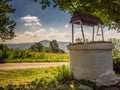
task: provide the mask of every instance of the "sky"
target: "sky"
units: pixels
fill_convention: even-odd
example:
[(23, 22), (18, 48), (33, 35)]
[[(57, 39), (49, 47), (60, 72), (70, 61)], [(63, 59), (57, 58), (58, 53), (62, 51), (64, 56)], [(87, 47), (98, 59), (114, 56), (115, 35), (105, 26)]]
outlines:
[[(41, 10), (40, 6), (39, 4), (34, 2), (34, 0), (12, 0), (12, 1), (10, 4), (16, 9), (15, 14), (9, 14), (10, 18), (16, 22), (16, 25), (14, 30), (16, 35), (17, 36), (12, 39), (5, 42), (6, 43), (23, 43), (34, 42), (38, 42), (42, 40), (52, 40), (54, 39), (58, 41), (71, 42), (72, 35), (71, 34), (71, 24), (69, 23), (71, 18), (71, 15), (66, 12), (60, 11), (59, 8), (55, 8), (49, 7), (45, 10)], [(120, 33), (116, 33), (116, 31), (115, 30), (107, 31), (107, 29), (104, 30), (104, 35), (106, 40), (109, 38), (119, 38), (120, 40)], [(86, 38), (90, 40), (92, 39), (92, 28), (87, 26), (88, 27), (84, 26), (85, 39)], [(75, 39), (78, 38), (82, 38), (82, 35), (81, 30), (79, 25), (75, 25)], [(96, 41), (97, 40), (101, 40), (101, 36), (95, 36)]]

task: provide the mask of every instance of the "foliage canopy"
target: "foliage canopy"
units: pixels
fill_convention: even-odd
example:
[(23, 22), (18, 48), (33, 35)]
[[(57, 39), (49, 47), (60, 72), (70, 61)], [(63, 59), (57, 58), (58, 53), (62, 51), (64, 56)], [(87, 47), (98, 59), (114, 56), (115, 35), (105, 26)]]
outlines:
[(67, 11), (71, 14), (73, 14), (73, 12), (78, 11), (80, 11), (84, 13), (94, 15), (100, 18), (104, 23), (104, 25), (109, 27), (109, 29), (113, 29), (112, 28), (117, 30), (120, 31), (120, 0), (34, 0), (35, 2), (39, 2), (41, 6), (41, 7), (43, 10), (47, 7), (51, 5), (53, 5), (53, 7), (57, 7), (61, 10), (63, 11)]
[(49, 46), (44, 46), (42, 43), (38, 42), (32, 45), (29, 49), (30, 50), (36, 52), (44, 52), (51, 53), (49, 52), (54, 53), (65, 53), (65, 51), (59, 48), (59, 45), (57, 41), (55, 40), (53, 40), (49, 42)]
[(36, 43), (30, 47), (30, 50), (33, 51), (38, 52), (42, 52), (43, 50), (43, 45), (40, 43)]
[[(51, 4), (53, 7), (57, 7), (61, 10), (64, 11), (68, 11), (71, 15), (76, 11), (80, 11), (84, 13), (94, 15), (100, 18), (104, 23), (104, 25), (109, 27), (109, 29), (117, 29), (115, 30), (120, 31), (120, 0), (35, 0), (33, 1), (38, 2), (43, 10), (50, 6)], [(12, 39), (15, 36), (13, 30), (15, 25), (14, 21), (10, 20), (10, 18), (6, 15), (9, 13), (14, 13), (15, 9), (10, 5), (9, 4), (10, 1), (13, 1), (11, 0), (0, 0), (0, 37), (3, 41), (8, 39)]]
[(53, 51), (55, 53), (59, 51), (59, 46), (56, 40), (52, 40), (52, 42), (51, 40), (49, 44), (50, 44), (51, 51)]
[(11, 39), (15, 36), (13, 31), (15, 24), (13, 20), (10, 20), (10, 19), (7, 14), (10, 13), (14, 13), (15, 9), (10, 5), (9, 6), (9, 2), (12, 0), (0, 0), (0, 37), (2, 40), (2, 41), (6, 40)]

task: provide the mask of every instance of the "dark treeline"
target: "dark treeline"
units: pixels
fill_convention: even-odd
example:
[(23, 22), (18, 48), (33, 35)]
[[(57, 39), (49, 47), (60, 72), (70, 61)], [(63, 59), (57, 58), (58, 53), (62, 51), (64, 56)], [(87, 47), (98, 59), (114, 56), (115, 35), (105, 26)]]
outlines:
[(37, 52), (41, 52), (54, 53), (65, 53), (65, 51), (59, 48), (58, 42), (55, 40), (53, 40), (49, 42), (49, 47), (45, 46), (44, 46), (39, 42), (36, 43), (29, 48), (29, 50)]
[(56, 40), (52, 40), (51, 42), (50, 40), (49, 47), (44, 46), (39, 42), (34, 44), (28, 49), (21, 49), (23, 50), (16, 49), (12, 49), (11, 47), (11, 49), (6, 46), (8, 45), (2, 44), (0, 46), (0, 62), (6, 62), (3, 60), (8, 59), (31, 59), (31, 58), (35, 59), (39, 59), (43, 58), (45, 52), (46, 53), (65, 53), (65, 51), (59, 48), (59, 46)]

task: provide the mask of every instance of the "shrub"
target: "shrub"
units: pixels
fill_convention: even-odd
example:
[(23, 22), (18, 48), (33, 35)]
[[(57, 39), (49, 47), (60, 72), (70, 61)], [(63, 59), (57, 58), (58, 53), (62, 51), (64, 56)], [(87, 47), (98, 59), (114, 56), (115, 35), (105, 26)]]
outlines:
[(113, 68), (116, 73), (120, 73), (120, 57), (116, 56), (118, 57), (113, 57)]

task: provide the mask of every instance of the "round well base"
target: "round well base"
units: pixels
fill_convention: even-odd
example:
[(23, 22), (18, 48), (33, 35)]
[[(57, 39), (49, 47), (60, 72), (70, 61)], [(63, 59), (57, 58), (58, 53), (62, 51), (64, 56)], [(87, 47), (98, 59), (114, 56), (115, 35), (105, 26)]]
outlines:
[(93, 43), (94, 42), (90, 43), (84, 43), (72, 44), (68, 45), (68, 47), (70, 54), (70, 68), (72, 75), (73, 73), (73, 78), (77, 80), (82, 80), (80, 79), (89, 80), (95, 82), (99, 85), (112, 85), (117, 83), (117, 82), (114, 71), (113, 70), (112, 54), (112, 50), (114, 47), (114, 45), (113, 44), (109, 42), (110, 43), (97, 42)]

